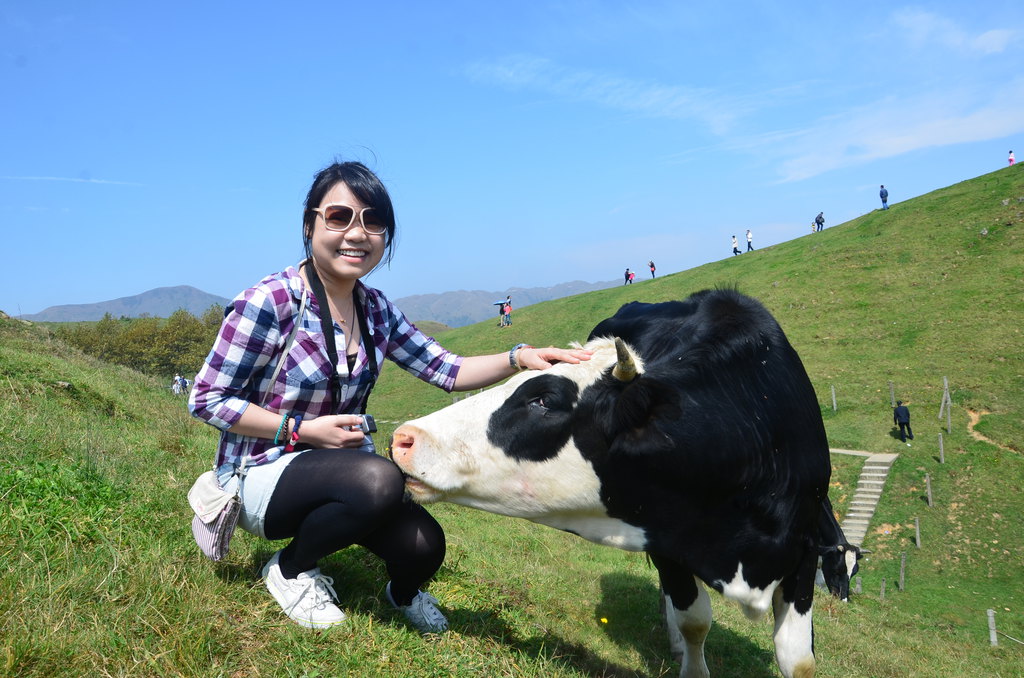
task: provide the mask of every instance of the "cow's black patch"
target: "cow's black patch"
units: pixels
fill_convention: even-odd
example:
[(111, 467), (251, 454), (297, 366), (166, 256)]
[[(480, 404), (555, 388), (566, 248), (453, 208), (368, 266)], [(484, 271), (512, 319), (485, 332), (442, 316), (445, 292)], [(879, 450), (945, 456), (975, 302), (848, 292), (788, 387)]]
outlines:
[(806, 564), (816, 562), (816, 521), (829, 476), (828, 447), (816, 397), (798, 357), (775, 320), (761, 304), (731, 289), (698, 292), (684, 301), (628, 304), (595, 328), (590, 337), (614, 336), (623, 338), (644, 360), (644, 372), (628, 385), (606, 377), (582, 392), (573, 425), (574, 441), (601, 481), (601, 499), (609, 515), (644, 528), (648, 536), (648, 551), (676, 561), (707, 582), (731, 579), (741, 561), (747, 582), (761, 588), (785, 576), (797, 576), (787, 600), (804, 597)]
[(517, 460), (538, 462), (553, 458), (568, 441), (571, 435), (571, 422), (579, 391), (577, 384), (566, 377), (544, 374), (523, 382), (513, 393), (490, 417), (487, 430), (487, 437), (490, 442), (501, 449), (509, 456)]

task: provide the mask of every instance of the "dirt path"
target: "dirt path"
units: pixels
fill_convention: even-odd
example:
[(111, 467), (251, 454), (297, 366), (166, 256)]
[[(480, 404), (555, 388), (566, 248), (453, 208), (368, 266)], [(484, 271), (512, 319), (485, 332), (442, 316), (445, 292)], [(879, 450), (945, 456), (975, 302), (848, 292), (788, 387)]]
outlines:
[(993, 440), (988, 438), (975, 430), (975, 426), (978, 424), (982, 417), (992, 413), (986, 410), (976, 411), (968, 409), (967, 412), (969, 416), (968, 432), (974, 439), (988, 443), (1008, 452), (1015, 451), (1010, 448), (1000, 444)]

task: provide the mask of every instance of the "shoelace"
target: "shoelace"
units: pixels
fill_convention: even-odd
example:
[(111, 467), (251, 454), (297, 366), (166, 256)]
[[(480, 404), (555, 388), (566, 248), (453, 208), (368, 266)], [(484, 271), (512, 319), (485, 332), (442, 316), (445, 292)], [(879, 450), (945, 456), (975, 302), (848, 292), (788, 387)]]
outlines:
[(290, 607), (285, 610), (290, 614), (302, 601), (312, 589), (313, 598), (311, 607), (323, 608), (328, 603), (332, 604), (337, 595), (333, 587), (333, 578), (319, 573), (311, 577), (306, 576), (307, 582), (304, 587)]

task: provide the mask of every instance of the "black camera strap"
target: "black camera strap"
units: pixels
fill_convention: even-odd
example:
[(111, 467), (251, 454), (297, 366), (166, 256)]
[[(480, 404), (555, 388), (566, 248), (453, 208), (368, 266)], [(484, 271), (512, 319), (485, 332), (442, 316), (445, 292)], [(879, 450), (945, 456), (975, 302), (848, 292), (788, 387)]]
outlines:
[[(307, 277), (317, 301), (320, 312), (321, 324), (331, 368), (330, 386), (334, 409), (336, 414), (341, 405), (341, 385), (337, 370), (338, 360), (334, 323), (330, 310), (328, 298), (325, 289), (311, 260), (307, 260), (306, 265)], [(359, 414), (365, 413), (370, 391), (375, 383), (377, 370), (376, 351), (372, 337), (369, 333), (364, 309), (359, 302), (357, 292), (353, 289), (353, 304), (363, 341), (367, 347), (366, 351), (369, 363), (369, 368), (374, 377), (364, 397), (359, 405)]]

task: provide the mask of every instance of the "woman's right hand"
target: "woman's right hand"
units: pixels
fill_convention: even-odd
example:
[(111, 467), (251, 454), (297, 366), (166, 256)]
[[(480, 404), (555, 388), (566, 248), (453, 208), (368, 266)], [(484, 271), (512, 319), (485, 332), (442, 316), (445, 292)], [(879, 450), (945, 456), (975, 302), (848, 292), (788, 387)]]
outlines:
[(315, 448), (357, 448), (363, 445), (365, 435), (360, 426), (362, 419), (361, 415), (341, 414), (321, 416), (311, 420), (303, 420), (299, 430), (299, 443), (309, 445)]

